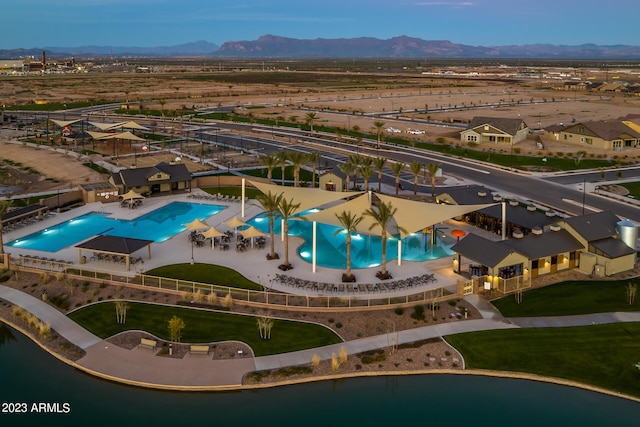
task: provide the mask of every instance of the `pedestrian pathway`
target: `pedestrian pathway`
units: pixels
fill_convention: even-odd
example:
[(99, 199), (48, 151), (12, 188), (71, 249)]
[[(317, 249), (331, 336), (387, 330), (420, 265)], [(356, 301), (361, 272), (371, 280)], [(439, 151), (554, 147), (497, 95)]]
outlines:
[(464, 297), (480, 311), (482, 319), (455, 321), (363, 338), (334, 345), (276, 355), (258, 357), (242, 356), (232, 359), (212, 360), (210, 356), (186, 354), (182, 359), (163, 357), (152, 357), (153, 350), (145, 348), (124, 349), (101, 339), (89, 332), (43, 301), (20, 291), (0, 285), (0, 298), (19, 306), (46, 322), (63, 337), (86, 351), (86, 355), (76, 362), (76, 366), (99, 376), (132, 384), (163, 388), (188, 389), (203, 389), (219, 387), (231, 387), (240, 385), (245, 374), (254, 371), (309, 364), (315, 354), (322, 360), (330, 360), (333, 354), (339, 354), (342, 346), (349, 355), (377, 349), (460, 333), (490, 330), (538, 327), (558, 327), (581, 326), (619, 322), (640, 322), (640, 313), (605, 313), (571, 316), (535, 318), (504, 318), (486, 301), (474, 295)]

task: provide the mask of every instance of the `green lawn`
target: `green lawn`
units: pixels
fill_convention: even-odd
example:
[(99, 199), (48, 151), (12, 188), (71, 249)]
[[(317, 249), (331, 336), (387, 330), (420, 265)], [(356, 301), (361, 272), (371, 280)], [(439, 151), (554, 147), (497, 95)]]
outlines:
[(217, 285), (226, 286), (243, 289), (256, 290), (263, 290), (260, 285), (248, 279), (235, 270), (223, 266), (201, 263), (196, 263), (192, 265), (189, 263), (167, 265), (150, 270), (145, 274), (156, 276)]
[(71, 319), (101, 338), (107, 338), (119, 332), (130, 330), (142, 330), (166, 340), (169, 338), (168, 329), (168, 320), (175, 315), (180, 317), (186, 324), (181, 341), (187, 343), (203, 343), (236, 340), (244, 342), (252, 348), (257, 356), (271, 355), (323, 346), (338, 343), (343, 341), (332, 331), (320, 325), (275, 319), (270, 340), (260, 339), (256, 317), (236, 314), (215, 312), (185, 308), (130, 302), (126, 317), (126, 325), (116, 323), (115, 302), (104, 302), (85, 307), (73, 312), (68, 315)]
[(494, 306), (506, 317), (522, 317), (559, 316), (596, 313), (626, 311), (640, 311), (640, 297), (635, 299), (634, 304), (628, 305), (626, 286), (630, 283), (635, 284), (640, 283), (640, 279), (635, 278), (626, 280), (612, 281), (569, 281), (527, 291), (523, 293), (522, 304), (516, 304), (514, 295), (506, 296), (493, 302)]
[(621, 183), (617, 184), (625, 188), (629, 191), (629, 195), (633, 197), (633, 198), (640, 199), (640, 182), (628, 182), (626, 183)]
[(634, 365), (640, 361), (640, 323), (619, 323), (618, 324), (565, 328), (514, 329), (469, 333), (447, 336), (446, 340), (462, 353), (467, 368), (529, 373), (572, 380), (635, 396), (640, 396), (640, 373)]

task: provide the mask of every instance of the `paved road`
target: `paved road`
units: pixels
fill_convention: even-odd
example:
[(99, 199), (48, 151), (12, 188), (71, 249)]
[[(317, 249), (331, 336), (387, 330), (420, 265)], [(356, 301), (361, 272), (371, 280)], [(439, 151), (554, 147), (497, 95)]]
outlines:
[(44, 302), (20, 291), (0, 285), (0, 299), (6, 300), (27, 310), (52, 326), (59, 334), (86, 351), (86, 355), (76, 362), (76, 366), (99, 376), (138, 385), (157, 387), (203, 389), (215, 387), (231, 387), (240, 385), (245, 374), (256, 370), (273, 369), (310, 363), (315, 353), (323, 360), (330, 360), (333, 354), (338, 354), (343, 346), (349, 355), (401, 344), (466, 332), (529, 327), (555, 327), (582, 326), (618, 322), (640, 322), (640, 313), (610, 313), (574, 316), (535, 318), (504, 318), (487, 302), (474, 295), (465, 298), (481, 312), (482, 319), (455, 321), (401, 331), (396, 334), (384, 334), (318, 348), (270, 356), (256, 357), (247, 356), (224, 360), (213, 360), (209, 357), (187, 354), (181, 359), (162, 357), (151, 357), (152, 350), (144, 348), (124, 349), (111, 344), (90, 333)]

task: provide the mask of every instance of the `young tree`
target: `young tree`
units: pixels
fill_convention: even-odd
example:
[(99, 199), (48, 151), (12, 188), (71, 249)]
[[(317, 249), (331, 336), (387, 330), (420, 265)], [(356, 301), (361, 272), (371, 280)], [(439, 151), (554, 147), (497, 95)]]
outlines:
[(282, 172), (281, 181), (281, 185), (284, 186), (285, 184), (285, 170), (287, 162), (289, 158), (289, 153), (284, 151), (280, 151), (275, 154), (275, 156), (281, 168), (281, 174)]
[(128, 308), (128, 303), (124, 301), (117, 301), (115, 306), (116, 312), (116, 319), (117, 323), (121, 324), (125, 324), (126, 320), (126, 315)]
[(299, 187), (299, 179), (300, 171), (302, 164), (306, 161), (306, 156), (303, 152), (295, 151), (289, 154), (289, 161), (292, 163), (293, 167), (294, 183), (294, 187)]
[(415, 161), (410, 164), (410, 168), (411, 172), (414, 176), (414, 195), (418, 194), (417, 193), (418, 178), (422, 170), (422, 163), (418, 162), (419, 161)]
[(378, 174), (378, 193), (382, 192), (381, 191), (381, 188), (382, 172), (387, 163), (387, 159), (383, 157), (376, 157), (373, 162), (375, 168)]
[(355, 281), (355, 277), (351, 273), (351, 244), (352, 242), (351, 233), (356, 231), (357, 227), (363, 219), (361, 215), (352, 214), (351, 211), (343, 211), (339, 214), (334, 214), (342, 226), (342, 229), (338, 229), (334, 234), (335, 236), (344, 230), (346, 233), (346, 266), (347, 270), (346, 274), (341, 280), (351, 282)]
[(431, 196), (434, 197), (435, 193), (435, 188), (437, 173), (441, 166), (440, 164), (432, 162), (430, 162), (426, 165), (426, 169), (431, 179), (431, 186), (432, 190), (431, 192)]
[(317, 114), (314, 112), (309, 112), (305, 114), (305, 118), (304, 119), (306, 123), (306, 124), (310, 126), (310, 132), (313, 133), (313, 125), (317, 119)]
[(400, 176), (404, 169), (406, 165), (403, 163), (398, 162), (394, 162), (391, 166), (392, 172), (394, 173), (395, 177), (395, 194), (397, 195), (399, 191), (400, 183)]
[(352, 171), (353, 175), (353, 190), (356, 190), (357, 177), (358, 169), (359, 165), (361, 164), (362, 158), (360, 155), (356, 154), (351, 154), (353, 155), (349, 155), (347, 162), (351, 164), (353, 167)]
[(180, 342), (181, 336), (182, 331), (186, 326), (183, 320), (175, 315), (168, 321), (168, 329), (169, 333), (170, 341), (176, 342)]
[(369, 192), (369, 181), (374, 172), (374, 167), (372, 163), (373, 160), (368, 157), (363, 159), (362, 163), (359, 165), (357, 169), (359, 173), (363, 178), (365, 191)]
[(314, 152), (310, 152), (306, 155), (306, 159), (309, 164), (311, 164), (312, 168), (312, 188), (316, 188), (316, 173), (318, 165), (318, 161), (320, 160), (321, 154), (321, 153), (317, 151), (312, 151)]
[(381, 121), (374, 121), (374, 123), (373, 124), (376, 130), (377, 138), (377, 147), (379, 150), (381, 141), (381, 136), (383, 132), (383, 128), (385, 124), (385, 122)]
[(267, 258), (270, 259), (278, 259), (278, 255), (275, 253), (274, 238), (274, 225), (275, 217), (279, 212), (279, 207), (284, 193), (274, 194), (270, 191), (266, 194), (262, 193), (255, 196), (255, 198), (260, 204), (268, 216), (269, 223), (270, 243), (270, 252)]
[(259, 329), (260, 338), (265, 339), (270, 339), (271, 335), (271, 332), (274, 322), (273, 318), (262, 317), (258, 317), (257, 320), (258, 329)]
[(267, 169), (267, 179), (271, 181), (272, 177), (273, 170), (279, 163), (278, 159), (277, 159), (274, 155), (268, 154), (261, 157), (260, 156), (260, 161)]
[(338, 168), (345, 174), (345, 191), (349, 191), (350, 183), (350, 178), (351, 174), (355, 168), (353, 164), (349, 162), (344, 162), (346, 163), (342, 163), (338, 164)]

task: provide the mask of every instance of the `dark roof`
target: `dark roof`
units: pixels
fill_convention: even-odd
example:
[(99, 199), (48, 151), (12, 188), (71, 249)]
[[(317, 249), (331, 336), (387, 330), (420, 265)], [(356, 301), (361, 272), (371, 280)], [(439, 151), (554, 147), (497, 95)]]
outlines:
[(513, 249), (500, 243), (489, 240), (475, 234), (471, 233), (452, 246), (451, 250), (467, 258), (483, 265), (493, 267), (514, 251)]
[(131, 254), (149, 245), (155, 241), (151, 240), (137, 239), (116, 236), (100, 235), (74, 247), (78, 248), (103, 252), (122, 254)]
[(23, 207), (13, 209), (5, 213), (1, 218), (3, 222), (27, 216), (31, 216), (39, 211), (48, 209), (46, 206), (38, 204), (34, 205)]
[(617, 258), (623, 256), (629, 255), (636, 252), (636, 250), (628, 246), (622, 241), (612, 237), (607, 238), (591, 242), (590, 241), (590, 245), (592, 245), (598, 250), (610, 258)]
[[(551, 217), (538, 210), (530, 211), (527, 208), (520, 205), (514, 206), (507, 204), (506, 207), (506, 218), (507, 222), (516, 225), (526, 228), (531, 229), (537, 226), (542, 228), (558, 221), (558, 217), (554, 215)], [(502, 206), (499, 204), (479, 210), (479, 212), (497, 219), (502, 219)]]
[(480, 126), (487, 125), (494, 127), (508, 134), (512, 135), (516, 135), (521, 128), (522, 124), (527, 127), (526, 123), (522, 119), (512, 118), (506, 118), (484, 117), (474, 117), (469, 124), (468, 129), (472, 129)]
[(535, 234), (531, 234), (521, 238), (508, 239), (500, 242), (502, 244), (509, 247), (530, 259), (536, 259), (561, 253), (584, 249), (584, 246), (577, 240), (566, 230), (546, 232), (539, 235)]
[(113, 180), (116, 185), (122, 184), (128, 187), (137, 187), (149, 184), (149, 178), (160, 172), (165, 173), (169, 176), (169, 180), (162, 182), (179, 182), (190, 181), (192, 177), (185, 164), (169, 164), (164, 161), (154, 166), (143, 168), (139, 168), (123, 169), (116, 173), (112, 174)]
[(620, 220), (616, 215), (609, 211), (604, 211), (567, 218), (564, 221), (589, 242), (602, 239), (616, 235), (616, 225)]
[(553, 124), (555, 125), (551, 125), (544, 128), (545, 131), (552, 132), (560, 132), (564, 130), (567, 126), (563, 124)]
[[(442, 193), (438, 194), (439, 199), (441, 195), (448, 195), (451, 200), (457, 204), (461, 205), (474, 204), (480, 204), (493, 203), (492, 195), (490, 190), (483, 186), (477, 185), (467, 185), (469, 186), (452, 188)], [(480, 196), (479, 193), (484, 193), (486, 196)]]

